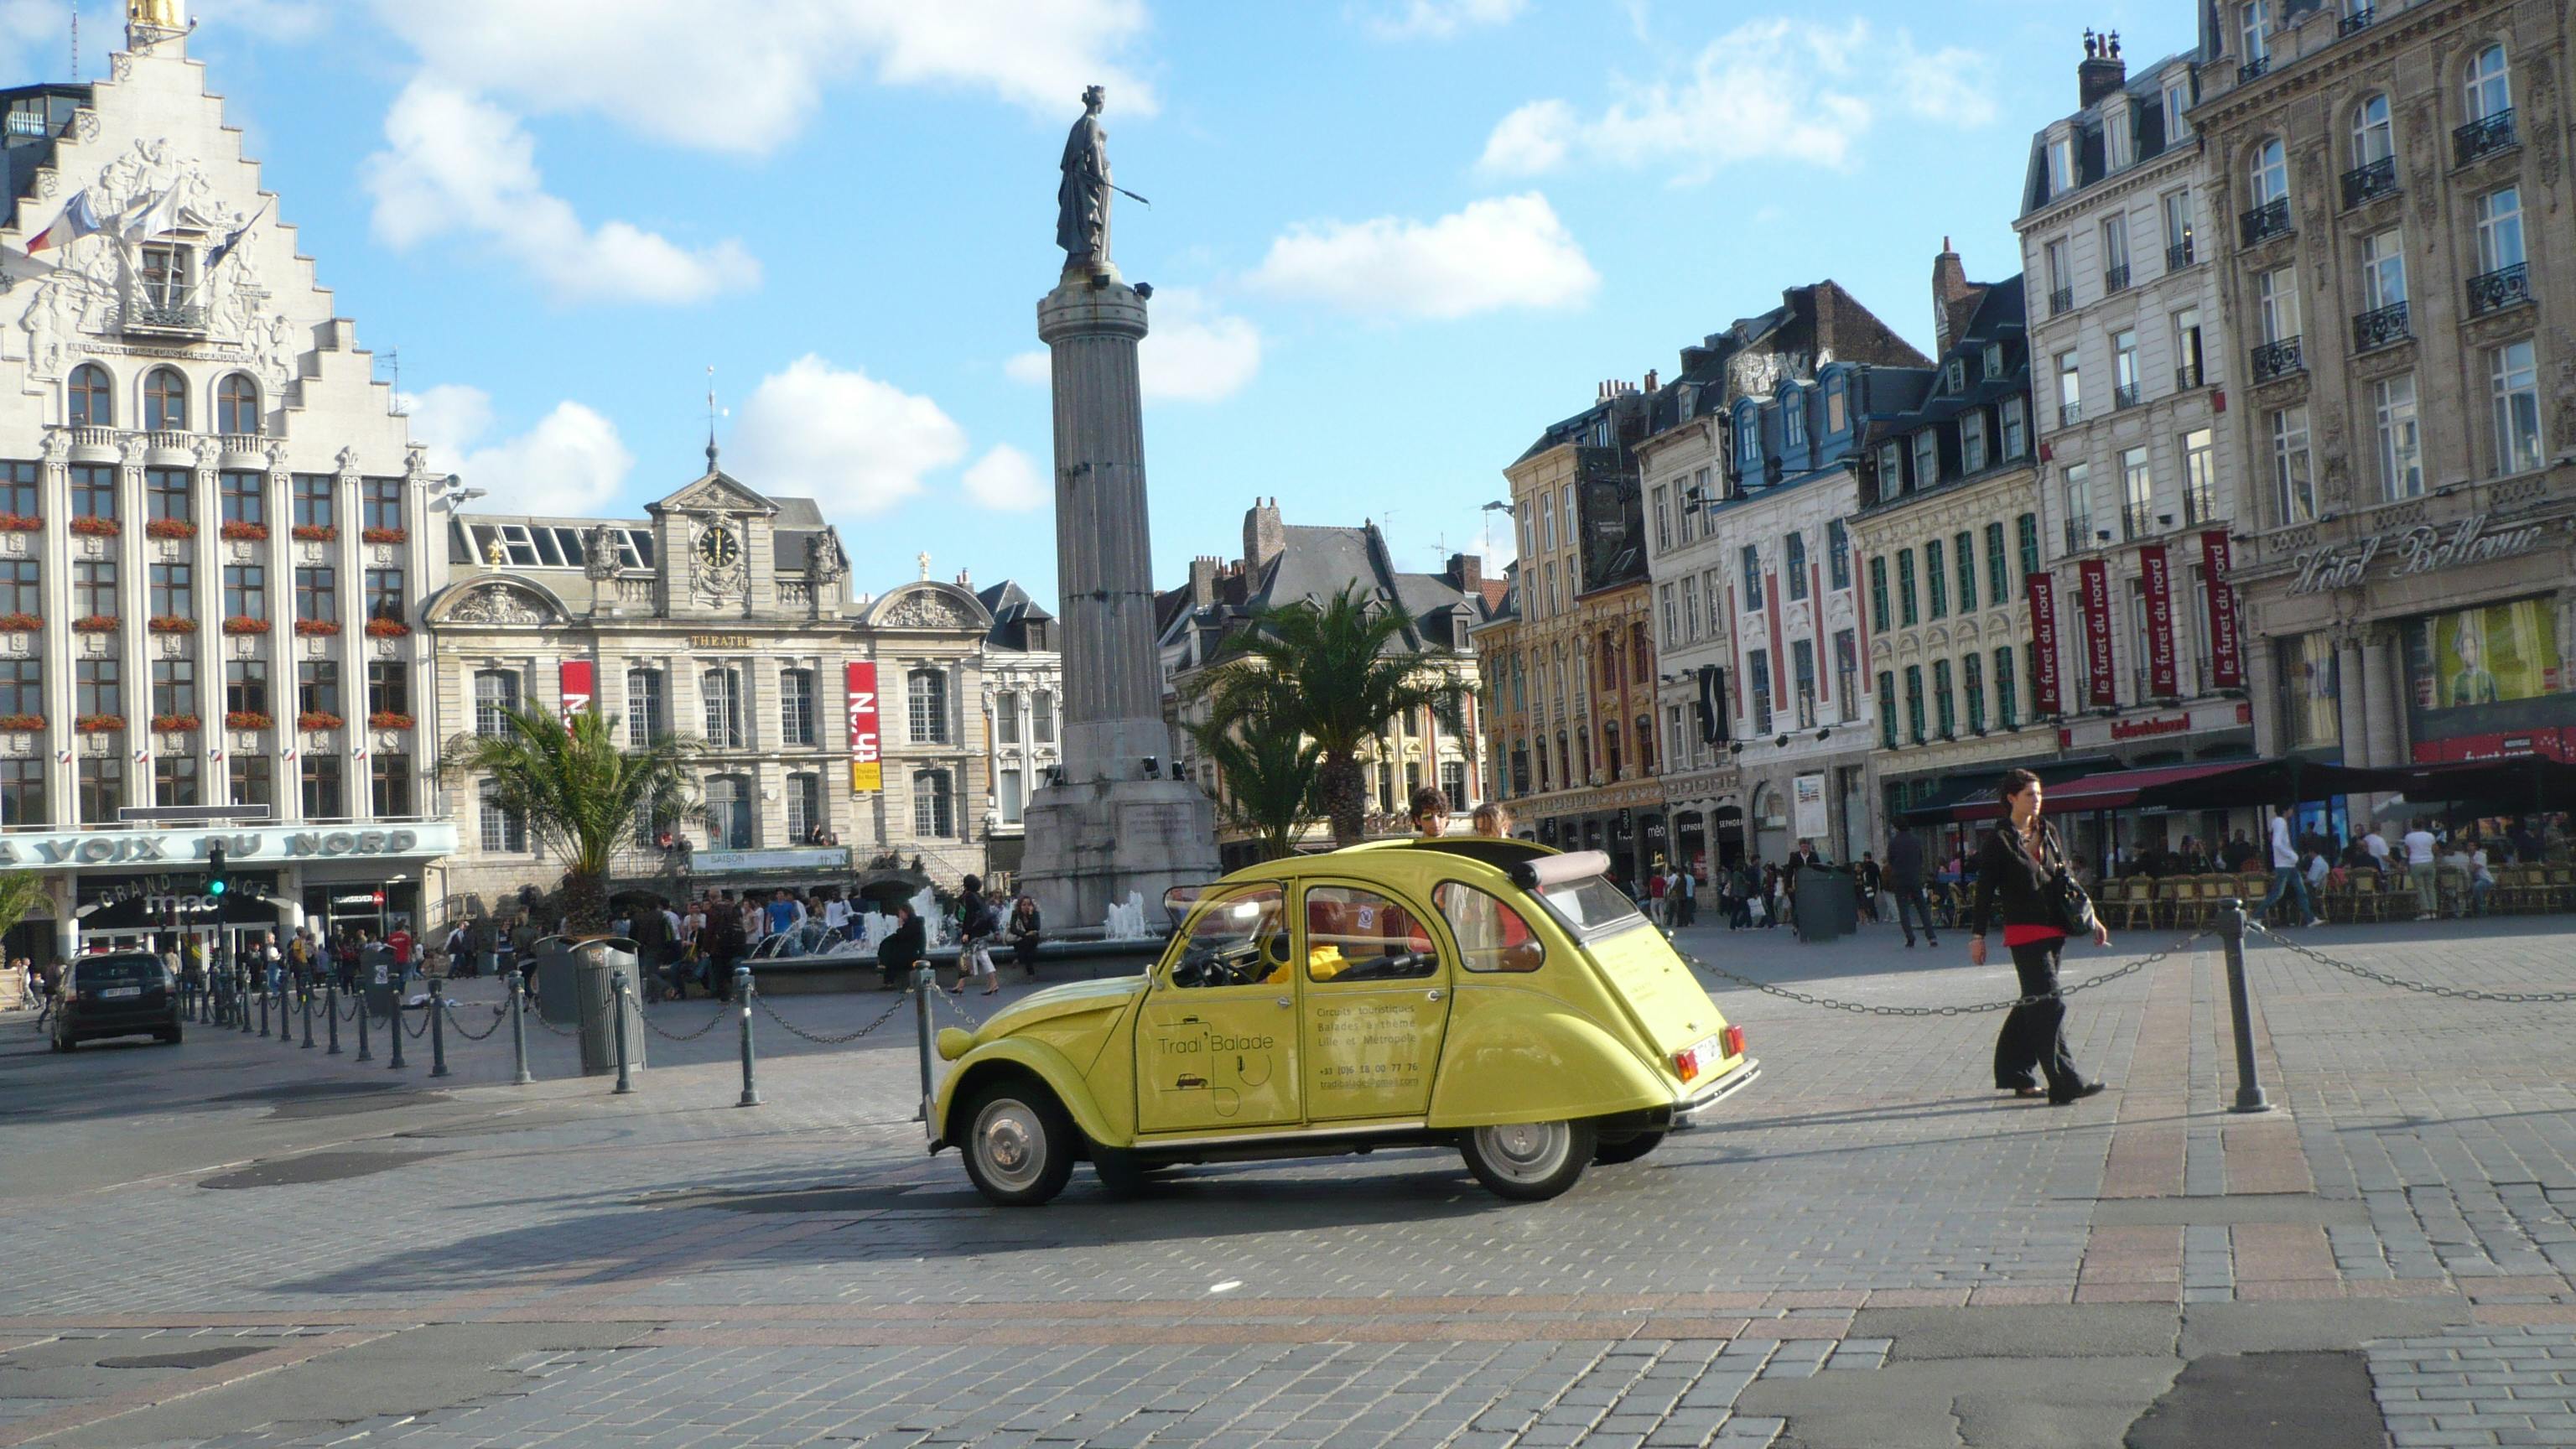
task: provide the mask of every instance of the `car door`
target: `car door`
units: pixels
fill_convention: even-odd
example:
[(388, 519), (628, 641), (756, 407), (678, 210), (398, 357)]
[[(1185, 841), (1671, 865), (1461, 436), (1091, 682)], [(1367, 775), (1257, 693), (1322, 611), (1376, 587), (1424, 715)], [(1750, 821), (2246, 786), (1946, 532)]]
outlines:
[(1158, 969), (1140, 1010), (1135, 1034), (1137, 1117), (1140, 1133), (1202, 1133), (1293, 1124), (1300, 1119), (1296, 993), (1284, 888), (1277, 882), (1259, 882), (1210, 892), (1190, 921), (1183, 940)]
[(1426, 1110), (1448, 1019), (1452, 965), (1426, 912), (1383, 886), (1322, 879), (1303, 886), (1297, 946), (1303, 1004), (1300, 1010), (1308, 1118), (1315, 1122), (1419, 1118)]

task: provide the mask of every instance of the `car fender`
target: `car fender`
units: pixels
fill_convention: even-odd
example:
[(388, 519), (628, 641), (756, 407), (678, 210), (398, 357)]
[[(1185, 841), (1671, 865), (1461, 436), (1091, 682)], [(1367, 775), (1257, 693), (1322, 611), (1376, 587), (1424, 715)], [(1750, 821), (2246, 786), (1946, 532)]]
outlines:
[(1046, 1043), (1021, 1037), (1007, 1037), (977, 1046), (961, 1059), (940, 1085), (928, 1116), (934, 1126), (930, 1146), (933, 1153), (953, 1143), (949, 1120), (960, 1095), (996, 1073), (1015, 1069), (1037, 1077), (1055, 1096), (1088, 1139), (1108, 1145), (1124, 1145), (1128, 1137), (1112, 1127), (1085, 1086), (1083, 1075), (1063, 1053)]
[(1457, 991), (1427, 1120), (1433, 1128), (1455, 1128), (1590, 1117), (1669, 1106), (1675, 1100), (1670, 1086), (1612, 1028), (1550, 996), (1532, 990), (1478, 985)]

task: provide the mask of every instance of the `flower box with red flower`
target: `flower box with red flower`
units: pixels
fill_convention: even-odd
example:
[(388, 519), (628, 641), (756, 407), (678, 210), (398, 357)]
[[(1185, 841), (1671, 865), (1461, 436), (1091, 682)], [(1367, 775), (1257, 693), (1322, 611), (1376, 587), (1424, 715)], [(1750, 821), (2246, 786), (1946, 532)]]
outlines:
[(40, 532), (43, 527), (42, 517), (9, 513), (0, 513), (0, 533), (13, 532)]
[(193, 733), (201, 729), (202, 723), (200, 717), (194, 714), (155, 714), (152, 721), (152, 728), (159, 732)]
[(82, 515), (73, 518), (69, 526), (70, 531), (75, 534), (102, 537), (115, 537), (121, 535), (121, 524), (116, 518)]
[(342, 728), (344, 721), (341, 716), (325, 712), (307, 711), (299, 714), (297, 724), (299, 729), (310, 731), (332, 730)]
[(76, 619), (71, 626), (74, 632), (96, 634), (117, 632), (121, 622), (116, 616), (92, 615)]
[(375, 638), (396, 638), (411, 634), (410, 626), (401, 620), (379, 617), (368, 620), (365, 629), (367, 636)]
[(410, 730), (416, 726), (412, 715), (388, 711), (377, 711), (370, 714), (368, 724), (370, 728), (380, 730)]
[(224, 621), (221, 631), (227, 635), (240, 636), (266, 635), (271, 631), (271, 623), (268, 619), (248, 616), (229, 616)]
[(398, 545), (407, 542), (408, 534), (407, 529), (399, 527), (367, 527), (362, 530), (362, 542), (373, 545)]
[(23, 632), (32, 632), (42, 628), (42, 617), (31, 613), (16, 612), (0, 615), (0, 633)]
[(295, 625), (295, 633), (302, 637), (327, 637), (336, 636), (341, 632), (339, 623), (331, 620), (299, 619)]
[(165, 518), (148, 521), (146, 529), (146, 536), (153, 539), (172, 540), (194, 539), (198, 530), (192, 520)]
[(78, 733), (86, 735), (121, 733), (125, 728), (125, 718), (120, 715), (93, 715), (78, 718), (75, 727)]
[(268, 540), (270, 534), (265, 524), (241, 520), (230, 520), (221, 525), (220, 538), (229, 541), (256, 542)]
[(273, 727), (273, 719), (269, 714), (253, 711), (231, 711), (226, 714), (224, 722), (227, 729), (240, 730), (265, 730)]
[(148, 623), (148, 631), (154, 634), (168, 635), (173, 634), (191, 634), (197, 631), (198, 623), (194, 618), (182, 616), (153, 616)]
[(16, 732), (21, 733), (42, 732), (46, 727), (46, 717), (38, 714), (10, 714), (0, 716), (0, 732)]
[(327, 543), (336, 541), (338, 534), (335, 526), (327, 525), (296, 525), (291, 530), (291, 539), (303, 542)]

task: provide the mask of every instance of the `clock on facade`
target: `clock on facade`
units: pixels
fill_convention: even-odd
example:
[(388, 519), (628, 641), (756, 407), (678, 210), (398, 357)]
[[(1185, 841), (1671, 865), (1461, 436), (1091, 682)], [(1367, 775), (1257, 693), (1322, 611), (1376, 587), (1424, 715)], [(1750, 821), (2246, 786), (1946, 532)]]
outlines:
[(731, 530), (719, 525), (707, 529), (700, 535), (697, 546), (698, 557), (712, 570), (730, 570), (740, 557), (741, 544)]

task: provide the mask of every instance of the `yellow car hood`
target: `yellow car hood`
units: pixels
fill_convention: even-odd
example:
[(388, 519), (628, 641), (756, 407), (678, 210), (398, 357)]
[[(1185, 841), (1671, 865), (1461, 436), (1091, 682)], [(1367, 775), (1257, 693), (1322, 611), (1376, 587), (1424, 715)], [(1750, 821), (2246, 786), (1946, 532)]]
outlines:
[(1060, 985), (1038, 991), (993, 1014), (975, 1033), (976, 1042), (987, 1042), (1052, 1021), (1094, 1013), (1116, 1013), (1145, 991), (1149, 979), (1140, 974)]

